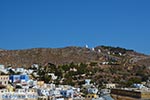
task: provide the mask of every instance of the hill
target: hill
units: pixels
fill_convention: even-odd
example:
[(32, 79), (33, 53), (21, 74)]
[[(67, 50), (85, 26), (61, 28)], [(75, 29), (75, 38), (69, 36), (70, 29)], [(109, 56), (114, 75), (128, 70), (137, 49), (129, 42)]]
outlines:
[[(69, 78), (71, 81), (68, 82), (82, 83), (84, 79), (89, 78), (94, 79), (92, 80), (99, 84), (103, 82), (106, 83), (115, 82), (115, 83), (128, 85), (131, 83), (126, 83), (131, 81), (134, 82), (145, 81), (148, 79), (150, 71), (149, 69), (150, 65), (150, 56), (144, 54), (138, 53), (133, 50), (129, 50), (124, 48), (117, 47), (103, 46), (98, 46), (94, 48), (76, 47), (71, 46), (73, 47), (57, 48), (37, 48), (22, 50), (1, 50), (0, 53), (0, 63), (6, 65), (4, 66), (19, 67), (23, 67), (28, 68), (33, 64), (38, 64), (42, 66), (47, 66), (48, 68), (47, 64), (53, 64), (57, 67), (54, 72), (56, 74), (60, 73), (61, 78), (64, 78), (64, 80)], [(73, 71), (70, 72), (71, 68), (76, 68), (78, 71), (74, 73)], [(61, 70), (66, 73), (64, 74), (59, 70)], [(77, 78), (79, 82), (77, 82)], [(69, 66), (70, 68), (67, 67)]]
[[(130, 62), (135, 63), (141, 60), (143, 60), (142, 61), (147, 59), (150, 58), (149, 56), (139, 53), (135, 52), (132, 50), (127, 50), (123, 48), (106, 46), (98, 46), (94, 48), (94, 50), (88, 48), (80, 47), (73, 47), (57, 48), (51, 49), (53, 48), (37, 48), (22, 50), (0, 50), (0, 63), (6, 65), (6, 66), (11, 65), (15, 67), (22, 67), (20, 66), (28, 67), (35, 63), (42, 64), (42, 65), (46, 63), (53, 63), (57, 65), (61, 64), (65, 64), (73, 62), (78, 63), (84, 62), (83, 63), (94, 61), (100, 62), (105, 61), (112, 58), (113, 59), (117, 59), (121, 61), (126, 59), (127, 61), (128, 59), (128, 63)], [(144, 62), (143, 63), (144, 65)]]

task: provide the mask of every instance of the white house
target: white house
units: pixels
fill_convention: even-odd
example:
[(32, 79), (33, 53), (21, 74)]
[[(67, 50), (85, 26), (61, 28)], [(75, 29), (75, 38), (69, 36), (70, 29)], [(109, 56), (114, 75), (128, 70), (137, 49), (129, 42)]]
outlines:
[(57, 75), (56, 77), (54, 73), (48, 73), (48, 75), (51, 75), (52, 80), (56, 80), (57, 79)]
[(85, 45), (86, 48), (88, 48), (88, 45)]
[(16, 68), (16, 72), (19, 72), (24, 73), (25, 69), (23, 68)]
[(0, 84), (6, 86), (8, 85), (9, 77), (9, 75), (0, 75)]
[(5, 66), (1, 64), (0, 65), (0, 69), (5, 69)]
[(116, 88), (116, 84), (110, 84), (112, 83), (108, 84), (104, 84), (106, 85), (106, 88), (111, 89)]
[(88, 93), (93, 94), (97, 94), (98, 90), (97, 88), (88, 88)]
[(90, 85), (91, 79), (85, 79), (85, 85)]
[(0, 90), (0, 100), (38, 100), (36, 99), (38, 98), (37, 91), (33, 89), (24, 90), (26, 89), (16, 89), (16, 91), (14, 92), (10, 92), (6, 89), (2, 89), (4, 90)]
[(34, 64), (30, 67), (38, 69), (39, 67), (39, 65), (38, 64)]
[(102, 50), (98, 49), (98, 52), (101, 53), (101, 51)]

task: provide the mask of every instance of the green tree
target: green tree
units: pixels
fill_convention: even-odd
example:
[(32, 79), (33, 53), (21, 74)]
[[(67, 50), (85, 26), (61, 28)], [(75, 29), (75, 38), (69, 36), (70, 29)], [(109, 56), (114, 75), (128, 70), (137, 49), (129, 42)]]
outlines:
[(133, 77), (129, 78), (129, 80), (127, 82), (127, 86), (129, 86), (129, 87), (135, 83), (141, 83), (141, 78), (137, 77)]

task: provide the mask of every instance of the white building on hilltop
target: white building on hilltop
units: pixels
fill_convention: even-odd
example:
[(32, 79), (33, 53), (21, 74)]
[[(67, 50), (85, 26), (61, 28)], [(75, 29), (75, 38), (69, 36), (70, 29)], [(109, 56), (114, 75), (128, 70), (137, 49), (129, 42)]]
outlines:
[(86, 48), (89, 48), (88, 45), (85, 45)]

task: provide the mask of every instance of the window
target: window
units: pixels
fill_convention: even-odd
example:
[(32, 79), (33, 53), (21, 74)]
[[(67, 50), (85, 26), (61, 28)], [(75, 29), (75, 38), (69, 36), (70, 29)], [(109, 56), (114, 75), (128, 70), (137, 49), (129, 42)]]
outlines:
[(6, 80), (4, 83), (7, 84)]

